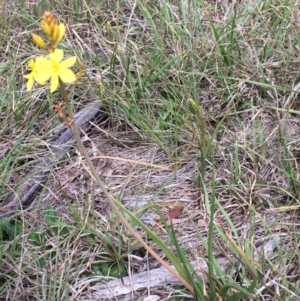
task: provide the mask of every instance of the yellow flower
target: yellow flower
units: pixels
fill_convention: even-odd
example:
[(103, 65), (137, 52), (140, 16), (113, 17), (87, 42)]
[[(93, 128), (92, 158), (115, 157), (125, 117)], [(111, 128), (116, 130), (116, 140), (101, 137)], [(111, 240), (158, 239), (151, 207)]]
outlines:
[(46, 81), (50, 78), (51, 74), (51, 65), (50, 61), (45, 58), (41, 56), (40, 56), (36, 58), (36, 62), (32, 59), (28, 61), (28, 69), (32, 72), (23, 76), (28, 80), (27, 85), (27, 91), (31, 90), (34, 84), (34, 81), (38, 82), (40, 85), (44, 85)]
[(75, 64), (76, 60), (76, 56), (71, 57), (63, 61), (62, 61), (64, 54), (63, 50), (59, 49), (55, 49), (52, 53), (49, 54), (49, 59), (41, 56), (34, 61), (33, 59), (29, 60), (28, 64), (28, 68), (32, 72), (24, 76), (28, 81), (27, 84), (27, 90), (31, 90), (33, 86), (35, 81), (42, 85), (44, 85), (47, 80), (51, 78), (50, 87), (50, 92), (53, 93), (58, 87), (59, 83), (59, 79), (64, 83), (71, 83), (76, 81), (76, 77), (74, 73), (70, 68)]
[(74, 56), (62, 61), (64, 53), (63, 50), (59, 49), (55, 49), (54, 52), (53, 52), (49, 54), (51, 65), (51, 77), (50, 92), (52, 93), (58, 88), (59, 82), (59, 77), (63, 83), (71, 83), (75, 81), (76, 81), (76, 77), (74, 73), (70, 68), (74, 65), (76, 61), (76, 57)]

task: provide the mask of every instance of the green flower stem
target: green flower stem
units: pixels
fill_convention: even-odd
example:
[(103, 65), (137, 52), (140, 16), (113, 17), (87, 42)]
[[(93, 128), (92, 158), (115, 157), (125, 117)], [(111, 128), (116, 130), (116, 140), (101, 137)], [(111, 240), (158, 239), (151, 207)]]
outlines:
[(90, 171), (96, 182), (102, 190), (105, 196), (108, 200), (111, 206), (125, 226), (143, 247), (162, 265), (175, 277), (194, 295), (194, 290), (192, 286), (184, 279), (169, 265), (149, 246), (147, 244), (140, 235), (136, 232), (123, 215), (116, 204), (116, 202), (112, 196), (107, 190), (104, 184), (98, 175), (92, 162), (83, 144), (77, 127), (75, 123), (74, 115), (71, 107), (70, 100), (65, 89), (64, 83), (59, 79), (62, 94), (63, 98), (65, 104), (70, 118), (72, 122), (70, 126), (74, 136), (76, 142), (90, 169)]

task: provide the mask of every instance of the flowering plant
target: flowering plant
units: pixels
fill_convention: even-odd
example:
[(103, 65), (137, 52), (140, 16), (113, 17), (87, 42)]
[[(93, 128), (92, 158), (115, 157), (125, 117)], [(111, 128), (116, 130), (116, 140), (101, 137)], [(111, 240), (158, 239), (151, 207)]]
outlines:
[[(32, 35), (33, 42), (39, 47), (47, 49), (50, 53), (46, 56), (40, 56), (35, 59), (30, 59), (28, 63), (28, 68), (31, 72), (23, 77), (28, 80), (27, 85), (27, 89), (28, 91), (32, 89), (35, 81), (40, 85), (44, 85), (50, 78), (50, 93), (56, 91), (59, 85), (59, 79), (63, 83), (70, 83), (75, 82), (77, 78), (74, 73), (70, 68), (76, 63), (76, 57), (74, 56), (67, 59), (63, 60), (64, 54), (64, 50), (56, 48), (63, 38), (65, 33), (65, 26), (63, 23), (59, 24), (51, 12), (45, 12), (41, 22), (41, 26), (45, 33), (49, 41), (48, 46), (41, 37), (35, 34)], [(80, 65), (80, 68), (83, 69), (80, 60), (77, 60)]]
[[(63, 118), (68, 126), (72, 129), (72, 132), (78, 146), (89, 167), (91, 176), (100, 187), (108, 200), (111, 206), (126, 227), (143, 247), (167, 269), (171, 273), (176, 277), (192, 292), (194, 292), (193, 287), (177, 272), (168, 265), (143, 239), (133, 228), (121, 212), (119, 207), (135, 219), (135, 215), (126, 210), (107, 190), (100, 178), (84, 146), (80, 137), (79, 131), (75, 123), (69, 96), (66, 91), (64, 84), (76, 82), (80, 79), (83, 73), (83, 67), (81, 62), (78, 57), (74, 56), (63, 60), (64, 50), (57, 48), (59, 43), (61, 42), (65, 34), (66, 29), (63, 23), (59, 24), (51, 12), (45, 12), (41, 21), (41, 26), (48, 40), (48, 44), (39, 36), (35, 34), (32, 35), (33, 42), (38, 46), (50, 52), (44, 56), (39, 56), (35, 59), (29, 59), (27, 67), (30, 72), (23, 77), (28, 80), (27, 85), (27, 90), (31, 90), (35, 82), (41, 85), (45, 85), (50, 79), (50, 93), (53, 93), (60, 86), (63, 102), (56, 106), (59, 116)], [(79, 72), (75, 75), (71, 68), (77, 60), (79, 67)], [(162, 245), (164, 244), (147, 228), (143, 229)], [(61, 112), (62, 103), (65, 105), (68, 112), (68, 116)], [(166, 245), (164, 250), (176, 261), (178, 259), (169, 252)], [(182, 269), (178, 261), (177, 266)], [(99, 89), (103, 90), (101, 84)], [(137, 218), (136, 222), (140, 222)]]

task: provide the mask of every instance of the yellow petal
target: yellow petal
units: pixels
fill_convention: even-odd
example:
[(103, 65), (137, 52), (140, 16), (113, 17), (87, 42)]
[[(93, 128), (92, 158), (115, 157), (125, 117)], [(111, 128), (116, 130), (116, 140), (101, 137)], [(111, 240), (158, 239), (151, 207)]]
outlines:
[(34, 83), (34, 82), (33, 78), (30, 78), (27, 83), (27, 91), (31, 91), (33, 87)]
[(52, 69), (51, 62), (47, 59), (41, 56), (36, 59), (36, 61), (33, 76), (36, 81), (40, 84), (42, 84), (48, 80), (51, 76), (52, 72)]
[(62, 81), (62, 82), (67, 83), (71, 83), (75, 81), (76, 81), (76, 77), (74, 73), (71, 69), (62, 69), (58, 74), (58, 75)]
[(27, 64), (28, 64), (28, 69), (31, 70), (34, 68), (35, 64), (34, 60), (32, 59), (30, 59)]
[(43, 69), (43, 70), (47, 68), (51, 68), (51, 64), (50, 60), (49, 60), (42, 56), (40, 56), (36, 58), (35, 68), (38, 69), (38, 68)]
[(59, 65), (61, 69), (66, 69), (71, 67), (75, 64), (76, 60), (76, 59), (75, 55), (74, 57), (71, 57), (61, 62)]
[(31, 77), (32, 77), (32, 73), (29, 74), (25, 75), (24, 74), (23, 78), (28, 79)]
[(56, 74), (52, 74), (51, 78), (50, 89), (50, 93), (53, 93), (58, 87), (59, 82), (58, 79), (58, 75)]
[(30, 91), (33, 87), (34, 83), (34, 79), (33, 78), (32, 73), (28, 74), (23, 76), (25, 77), (23, 78), (28, 79), (27, 84), (27, 91)]
[(33, 77), (34, 77), (35, 81), (39, 83), (40, 85), (44, 85), (47, 80), (49, 80), (50, 76), (51, 78), (51, 73), (42, 73), (36, 72)]
[(63, 50), (59, 49), (55, 49), (54, 52), (50, 53), (49, 55), (50, 59), (56, 61), (58, 64), (63, 58), (64, 53)]

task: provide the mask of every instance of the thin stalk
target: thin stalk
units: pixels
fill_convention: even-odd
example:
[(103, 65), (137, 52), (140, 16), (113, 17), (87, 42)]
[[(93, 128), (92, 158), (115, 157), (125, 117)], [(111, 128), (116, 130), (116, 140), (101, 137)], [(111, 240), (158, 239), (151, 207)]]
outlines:
[(159, 255), (150, 247), (147, 244), (140, 235), (136, 232), (123, 215), (115, 203), (114, 199), (107, 190), (104, 184), (98, 175), (94, 166), (82, 142), (77, 126), (76, 127), (74, 116), (68, 96), (63, 82), (59, 78), (62, 95), (71, 121), (72, 121), (70, 125), (75, 140), (90, 169), (91, 174), (93, 175), (94, 179), (101, 189), (108, 200), (111, 206), (120, 219), (126, 227), (142, 246), (162, 265), (175, 277), (194, 295), (194, 290), (192, 286), (184, 279), (169, 265), (165, 261), (161, 259)]
[[(210, 296), (214, 301), (216, 294), (215, 284), (214, 277), (214, 266), (213, 261), (214, 263), (213, 246), (213, 235), (214, 225), (215, 205), (215, 179), (214, 160), (214, 156), (212, 156), (212, 186), (212, 195), (210, 211), (210, 221), (209, 225), (208, 242), (208, 260), (207, 264), (208, 266), (209, 280)], [(204, 181), (203, 184), (204, 186)]]

